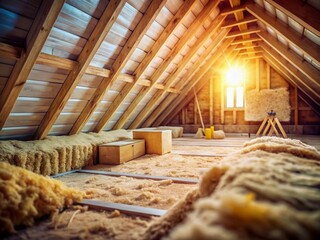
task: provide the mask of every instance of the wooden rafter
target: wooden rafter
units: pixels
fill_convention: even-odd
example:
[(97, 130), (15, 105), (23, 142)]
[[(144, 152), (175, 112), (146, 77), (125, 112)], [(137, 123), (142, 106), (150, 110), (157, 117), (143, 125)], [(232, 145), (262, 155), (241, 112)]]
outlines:
[(247, 16), (242, 19), (243, 20), (238, 21), (235, 19), (229, 20), (231, 19), (226, 19), (224, 24), (220, 27), (223, 29), (226, 28), (230, 28), (241, 25), (242, 24), (246, 24), (254, 22), (258, 21), (257, 20), (257, 18), (251, 15), (249, 16)]
[(103, 97), (104, 95), (119, 76), (123, 68), (126, 64), (130, 58), (136, 47), (160, 11), (165, 4), (167, 0), (153, 0), (150, 4), (148, 8), (133, 32), (132, 33), (115, 61), (112, 66), (112, 75), (108, 78), (104, 78), (99, 85), (91, 98), (81, 113), (79, 117), (73, 126), (69, 134), (74, 134), (78, 133), (89, 119)]
[(310, 93), (307, 88), (305, 88), (304, 84), (300, 83), (302, 82), (294, 76), (287, 70), (286, 66), (284, 66), (278, 63), (276, 59), (270, 54), (265, 51), (263, 55), (267, 63), (275, 70), (287, 81), (291, 84), (299, 89), (299, 93), (298, 95), (316, 112), (320, 115), (320, 104), (310, 97)]
[[(212, 75), (216, 71), (218, 71), (225, 62), (223, 61), (216, 61), (220, 58), (215, 58), (213, 62), (208, 62), (209, 66), (205, 69), (204, 73), (198, 72), (195, 76), (196, 81), (190, 81), (184, 90), (183, 93), (173, 100), (174, 104), (173, 108), (168, 109), (168, 111), (164, 111), (155, 124), (156, 125), (162, 125), (160, 124), (166, 125), (185, 107), (188, 102), (194, 98), (194, 95), (190, 92), (195, 88), (196, 93), (207, 83), (210, 76), (206, 77), (206, 73)], [(237, 52), (233, 51), (234, 45), (225, 50), (223, 54), (231, 61), (237, 54)], [(218, 50), (217, 54), (221, 57), (222, 53)]]
[[(219, 4), (220, 0), (215, 0), (213, 1), (209, 1), (202, 12), (198, 15), (194, 22), (192, 23), (184, 34), (173, 48), (170, 54), (166, 57), (162, 63), (156, 70), (151, 77), (152, 82), (155, 84), (170, 64), (179, 53), (184, 46), (191, 40), (199, 26), (203, 24), (203, 23), (209, 16), (218, 4)], [(132, 114), (138, 105), (143, 99), (149, 93), (154, 89), (150, 86), (151, 87), (142, 89), (133, 101), (126, 110), (125, 114), (123, 114), (116, 124), (114, 128), (121, 128)], [(148, 111), (148, 109), (143, 112), (144, 113), (139, 113), (135, 120), (134, 125), (130, 126), (131, 129), (137, 122), (141, 123), (142, 119), (144, 118)]]
[[(212, 38), (212, 42), (203, 54), (203, 59), (197, 59), (197, 63), (203, 62), (209, 54), (218, 46), (219, 46), (227, 34), (229, 30), (221, 30), (217, 32), (216, 28), (217, 29), (219, 25), (223, 20), (224, 16), (218, 16), (212, 24), (212, 26), (218, 26), (211, 31), (206, 31), (198, 40), (194, 45), (199, 47), (193, 47), (191, 51), (186, 55), (180, 63), (175, 72), (171, 75), (166, 83), (169, 88), (171, 82), (172, 83), (182, 71), (190, 60), (207, 39), (210, 37)], [(158, 105), (164, 93), (158, 91), (153, 97), (153, 99), (148, 103), (146, 107), (152, 106), (154, 105), (158, 107), (151, 113), (142, 126), (144, 127), (151, 126), (160, 113), (164, 110), (160, 103), (159, 107)], [(187, 74), (197, 70), (199, 65), (194, 63), (193, 65)], [(177, 86), (180, 90), (185, 81), (180, 80)], [(208, 32), (212, 32), (215, 34), (208, 34)], [(218, 19), (221, 17), (221, 20)]]
[(90, 63), (101, 44), (110, 30), (113, 24), (120, 13), (126, 1), (122, 0), (113, 0), (109, 2), (91, 35), (78, 58), (78, 63), (74, 69), (69, 73), (66, 79), (62, 85), (56, 97), (49, 108), (44, 117), (34, 136), (34, 139), (42, 139), (47, 136), (48, 133), (63, 109), (74, 90), (80, 81)]
[(285, 0), (266, 0), (266, 1), (297, 22), (303, 26), (317, 35), (320, 36), (320, 11), (317, 9), (308, 4), (303, 1), (299, 0), (290, 0), (290, 4)]
[[(52, 55), (44, 53), (40, 53), (40, 54), (36, 62), (38, 64), (55, 67), (60, 69), (71, 70), (75, 69), (79, 62), (72, 60)], [(17, 47), (11, 45), (5, 44), (0, 43), (0, 55), (5, 56), (10, 59), (14, 59), (16, 60), (20, 58), (20, 53), (21, 49)], [(84, 73), (96, 76), (105, 77), (109, 77), (111, 73), (111, 70), (104, 68), (92, 66), (89, 65)], [(136, 77), (132, 75), (126, 74), (119, 74), (118, 80), (130, 83), (136, 83)], [(145, 86), (149, 87), (151, 85), (151, 81), (148, 79), (141, 78), (137, 83), (138, 85)], [(165, 89), (164, 85), (159, 83), (154, 84), (154, 88), (159, 89)], [(171, 88), (166, 91), (176, 93), (179, 91), (173, 88)]]
[(234, 40), (234, 43), (233, 41), (232, 45), (245, 44), (258, 41), (261, 41), (261, 38), (259, 37), (252, 37), (244, 39), (240, 39)]
[[(126, 84), (123, 88), (120, 93), (115, 99), (112, 104), (101, 118), (94, 130), (95, 132), (99, 132), (112, 117), (128, 95), (134, 88), (138, 85), (141, 78), (152, 61), (158, 53), (161, 48), (164, 44), (166, 40), (177, 27), (182, 20), (190, 11), (196, 0), (188, 0), (181, 6), (175, 15), (170, 21), (157, 40), (154, 44), (152, 48), (147, 54), (134, 73), (136, 80), (131, 84)], [(149, 87), (156, 87), (157, 83), (150, 81)]]
[(305, 92), (312, 100), (320, 104), (320, 88), (318, 87), (314, 87), (314, 85), (310, 84), (310, 80), (303, 74), (292, 65), (291, 62), (287, 61), (283, 56), (270, 47), (265, 44), (261, 44), (261, 46), (265, 52), (264, 53), (264, 57), (267, 58), (275, 64), (273, 65), (278, 65), (285, 69), (288, 72), (294, 77), (293, 79), (300, 90)]
[(2, 58), (6, 58), (10, 59), (19, 60), (21, 58), (21, 54), (23, 51), (23, 49), (18, 47), (13, 46), (5, 43), (0, 43), (0, 55)]
[[(199, 60), (195, 66), (179, 81), (182, 83), (186, 83), (185, 85), (181, 85), (182, 90), (180, 95), (178, 96), (171, 95), (164, 100), (159, 106), (160, 110), (157, 118), (153, 124), (157, 125), (161, 124), (166, 117), (175, 109), (179, 101), (185, 97), (190, 91), (196, 82), (196, 81), (201, 79), (201, 78), (211, 67), (223, 54), (229, 54), (229, 50), (225, 51), (228, 47), (232, 41), (232, 39), (228, 39), (217, 48), (213, 48), (207, 55), (203, 55)], [(210, 56), (212, 52), (214, 53), (209, 60), (208, 59), (206, 63), (207, 56)]]
[(247, 35), (260, 32), (262, 30), (258, 27), (251, 27), (246, 30), (240, 31), (241, 30), (235, 31), (229, 32), (229, 34), (225, 37), (228, 38), (232, 38), (240, 36)]
[(0, 130), (3, 127), (17, 99), (27, 80), (28, 76), (31, 71), (33, 66), (45, 43), (50, 31), (54, 24), (64, 4), (64, 0), (48, 0), (42, 2), (40, 8), (27, 36), (25, 49), (22, 51), (20, 59), (16, 63), (8, 80), (1, 94), (0, 99)]
[(288, 41), (292, 43), (298, 47), (306, 54), (319, 64), (320, 64), (320, 50), (319, 46), (307, 38), (306, 37), (302, 38), (300, 34), (296, 32), (291, 29), (285, 24), (281, 22), (281, 21), (270, 15), (265, 12), (265, 10), (258, 5), (256, 4), (249, 4), (246, 6), (246, 10), (256, 17), (262, 22), (273, 29), (277, 32), (284, 36)]
[(265, 32), (260, 32), (259, 35), (264, 41), (266, 43), (260, 43), (260, 46), (264, 46), (265, 51), (266, 50), (266, 46), (264, 45), (268, 44), (270, 48), (272, 48), (275, 50), (283, 57), (288, 61), (297, 69), (304, 74), (307, 78), (311, 80), (310, 82), (310, 86), (316, 88), (320, 89), (320, 71), (313, 67), (309, 62), (305, 61), (301, 61), (301, 59), (298, 55), (286, 48), (284, 48), (283, 44), (269, 34)]
[[(179, 64), (174, 71), (166, 80), (165, 85), (166, 83), (166, 88), (169, 88), (173, 84), (176, 79), (185, 68), (186, 66), (204, 43), (215, 33), (223, 21), (225, 17), (226, 16), (218, 16), (212, 23), (210, 27), (204, 32), (204, 34), (199, 37), (192, 48), (190, 50), (183, 58), (179, 63)], [(166, 92), (161, 91), (157, 91), (157, 93), (153, 96), (152, 100), (150, 100), (146, 106), (146, 108), (150, 109), (152, 111), (154, 108), (154, 106), (157, 106)], [(155, 120), (157, 113), (157, 109), (150, 115), (144, 122), (142, 126), (144, 127), (151, 126), (152, 122)], [(222, 36), (221, 38), (217, 38), (217, 45), (219, 45), (221, 41), (222, 43), (223, 37)], [(210, 44), (216, 45), (216, 43), (212, 43)]]

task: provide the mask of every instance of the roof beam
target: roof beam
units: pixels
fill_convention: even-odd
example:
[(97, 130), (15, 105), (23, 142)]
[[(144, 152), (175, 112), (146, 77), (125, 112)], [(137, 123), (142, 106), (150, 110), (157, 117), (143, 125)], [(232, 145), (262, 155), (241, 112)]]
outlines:
[(230, 44), (232, 45), (245, 44), (258, 41), (261, 41), (261, 38), (257, 37), (248, 37), (250, 38), (242, 39), (234, 40), (233, 43)]
[[(163, 121), (177, 106), (180, 101), (185, 98), (188, 93), (196, 83), (196, 82), (200, 80), (205, 73), (209, 70), (214, 63), (224, 55), (225, 58), (229, 53), (227, 49), (232, 41), (232, 39), (226, 39), (218, 48), (214, 48), (207, 54), (203, 54), (197, 62), (180, 81), (181, 83), (181, 94), (178, 96), (170, 94), (158, 107), (159, 113), (156, 119), (152, 125), (160, 125)], [(218, 62), (223, 62), (222, 60)], [(223, 51), (227, 50), (226, 52)], [(209, 55), (209, 60), (208, 58)]]
[(89, 119), (92, 114), (105, 94), (121, 73), (122, 69), (126, 64), (142, 38), (153, 22), (162, 8), (165, 4), (167, 0), (153, 0), (148, 7), (148, 8), (133, 32), (132, 33), (116, 59), (112, 66), (112, 75), (108, 78), (104, 78), (99, 85), (91, 98), (83, 110), (73, 126), (69, 134), (74, 134), (78, 133)]
[[(96, 132), (101, 131), (108, 122), (114, 115), (117, 110), (121, 105), (125, 99), (129, 94), (139, 83), (139, 81), (148, 67), (159, 51), (164, 44), (167, 39), (177, 27), (178, 25), (183, 19), (191, 10), (192, 7), (196, 1), (194, 0), (187, 0), (179, 9), (175, 15), (170, 21), (159, 37), (154, 44), (151, 50), (147, 54), (138, 67), (135, 71), (134, 75), (136, 79), (132, 84), (126, 84), (117, 96), (110, 107), (108, 109), (99, 121), (94, 130)], [(150, 81), (149, 86), (157, 87), (157, 84)]]
[(275, 7), (300, 24), (305, 28), (306, 28), (311, 31), (315, 34), (319, 36), (320, 36), (320, 11), (310, 5), (305, 1), (297, 0), (290, 0), (290, 4), (285, 0), (265, 0), (269, 3)]
[[(175, 69), (165, 81), (165, 87), (169, 89), (179, 75), (184, 69), (196, 52), (200, 49), (213, 33), (215, 33), (224, 20), (225, 16), (219, 16), (215, 18), (215, 19), (204, 33), (198, 38), (194, 44), (183, 58), (176, 67)], [(165, 92), (156, 91), (152, 98), (138, 115), (132, 123), (131, 122), (130, 128), (136, 128), (140, 126), (145, 120), (159, 102), (163, 96)], [(186, 45), (187, 41), (193, 38), (189, 37), (186, 41), (181, 41), (182, 37), (178, 44), (183, 43), (180, 45)], [(199, 22), (198, 28), (203, 23)], [(178, 55), (178, 51), (172, 59)], [(161, 75), (160, 75), (154, 80), (156, 81)], [(165, 71), (164, 67), (162, 73)], [(142, 126), (145, 126), (149, 123), (145, 123), (147, 124)], [(194, 30), (193, 33), (194, 36)]]
[(297, 46), (306, 54), (319, 64), (320, 64), (320, 50), (319, 46), (307, 38), (306, 37), (302, 38), (301, 39), (301, 35), (292, 30), (285, 24), (278, 20), (274, 17), (270, 15), (262, 8), (259, 5), (255, 4), (249, 4), (246, 6), (246, 10), (256, 17), (265, 24), (273, 29), (277, 32), (284, 36), (288, 41)]
[[(224, 30), (217, 32), (214, 30), (210, 31), (210, 30), (204, 32), (204, 33), (198, 40), (198, 41), (193, 45), (197, 47), (192, 47), (190, 51), (182, 60), (174, 73), (170, 75), (166, 82), (166, 87), (170, 87), (171, 85), (185, 68), (187, 64), (188, 64), (190, 60), (199, 49), (208, 39), (210, 37), (213, 39), (210, 45), (202, 55), (206, 57), (218, 46), (222, 43), (229, 30), (228, 30)], [(144, 122), (142, 126), (143, 127), (151, 126), (154, 121), (163, 110), (159, 105), (149, 116)], [(156, 106), (159, 104), (164, 93), (157, 92), (153, 97), (151, 101), (145, 107), (152, 109), (152, 106)], [(213, 21), (211, 26), (219, 27), (219, 22), (222, 23), (224, 16), (219, 16)], [(193, 70), (194, 72), (195, 67), (193, 66), (187, 71)], [(176, 85), (181, 89), (180, 83)], [(207, 34), (211, 32), (215, 32), (215, 34)], [(178, 81), (183, 84), (186, 81)], [(197, 62), (202, 60), (203, 59), (198, 59)], [(197, 65), (196, 63), (192, 65)], [(218, 19), (221, 17), (221, 20)]]
[(231, 6), (231, 8), (227, 7), (229, 8), (225, 8), (221, 11), (220, 15), (225, 16), (232, 14), (235, 14), (241, 12), (241, 13), (246, 10), (246, 5), (248, 4), (243, 4), (232, 8)]
[[(199, 91), (210, 78), (205, 77), (205, 74), (214, 74), (214, 72), (219, 71), (222, 65), (227, 63), (223, 61), (218, 61), (219, 57), (221, 57), (224, 50), (218, 49), (216, 54), (214, 55), (214, 59), (211, 59), (208, 63), (207, 61), (205, 68), (201, 71), (200, 69), (190, 82), (185, 86), (182, 94), (177, 97), (171, 101), (172, 103), (172, 107), (162, 112), (161, 116), (157, 120), (154, 124), (156, 126), (163, 124), (163, 125), (167, 125), (176, 115), (190, 100), (194, 98), (194, 94), (192, 93), (194, 86), (196, 91)], [(236, 56), (237, 52), (233, 51), (234, 46), (232, 46), (225, 50), (224, 56), (231, 60)], [(224, 49), (229, 45), (225, 44), (227, 45), (222, 46)]]
[(260, 28), (256, 27), (252, 27), (250, 28), (249, 28), (245, 30), (240, 30), (229, 32), (229, 34), (225, 37), (228, 38), (232, 38), (240, 36), (247, 35), (260, 32), (261, 30)]
[(111, 0), (105, 9), (101, 17), (95, 27), (91, 35), (77, 59), (78, 63), (74, 69), (69, 73), (66, 79), (62, 85), (56, 97), (53, 101), (50, 107), (46, 113), (43, 119), (34, 135), (34, 139), (41, 139), (45, 138), (66, 104), (71, 95), (85, 73), (86, 69), (89, 65), (95, 54), (103, 41), (110, 30), (113, 24), (120, 13), (126, 1), (122, 0)]
[(294, 76), (295, 82), (298, 87), (300, 90), (305, 92), (309, 97), (315, 101), (315, 102), (320, 103), (320, 87), (315, 85), (312, 81), (311, 83), (310, 80), (295, 67), (280, 54), (274, 50), (266, 44), (261, 43), (261, 46), (264, 50), (264, 56), (271, 60), (276, 64), (274, 65), (279, 65), (281, 66), (293, 76)]
[(64, 0), (46, 0), (48, 1), (43, 1), (39, 9), (36, 17), (32, 24), (32, 25), (26, 38), (26, 46), (24, 51), (22, 51), (20, 59), (16, 63), (8, 80), (1, 94), (0, 99), (0, 130), (3, 127), (17, 99), (27, 80), (28, 76), (31, 71), (34, 64), (41, 51), (52, 28), (64, 4)]
[(254, 45), (250, 46), (239, 44), (240, 45), (236, 46), (235, 51), (246, 50), (250, 49), (253, 50), (256, 48), (258, 48), (260, 47), (256, 44), (252, 44)]
[[(316, 98), (310, 97), (314, 95), (313, 94), (308, 88), (305, 88), (305, 86), (302, 81), (293, 75), (291, 74), (286, 65), (281, 65), (283, 64), (279, 63), (277, 59), (270, 54), (268, 52), (264, 51), (263, 55), (268, 64), (290, 83), (294, 86), (298, 87), (298, 88), (300, 92), (299, 96), (304, 96), (304, 99), (307, 99), (308, 103), (315, 111), (319, 113), (320, 111), (320, 102), (315, 99)], [(286, 62), (282, 63), (285, 64), (285, 63)]]
[[(78, 66), (78, 62), (73, 60), (67, 59), (60, 57), (44, 53), (40, 53), (40, 54), (36, 62), (38, 64), (55, 67), (61, 69), (70, 70), (74, 69)], [(10, 59), (20, 59), (20, 48), (11, 45), (0, 43), (0, 56), (5, 56)], [(112, 72), (108, 69), (92, 66), (89, 65), (84, 73), (91, 75), (105, 77), (109, 77)], [(118, 80), (130, 83), (136, 83), (136, 77), (132, 75), (126, 74), (119, 74)], [(145, 86), (150, 86), (152, 82), (148, 79), (141, 78), (137, 83), (138, 85)], [(163, 89), (165, 88), (163, 84), (156, 83), (154, 87), (157, 89)], [(166, 91), (176, 93), (179, 91), (171, 87), (170, 88)]]
[[(159, 79), (166, 69), (187, 43), (191, 40), (199, 26), (201, 26), (203, 23), (217, 6), (221, 0), (212, 0), (214, 1), (209, 1), (202, 11), (192, 23), (187, 30), (179, 40), (177, 44), (172, 48), (171, 52), (164, 60), (161, 64), (156, 70), (151, 77), (152, 83), (156, 83), (158, 79)], [(144, 98), (149, 93), (153, 90), (153, 84), (148, 88), (142, 89), (126, 110), (124, 114), (120, 118), (116, 124), (116, 128), (121, 128), (132, 114), (138, 105)], [(138, 116), (139, 120), (143, 115)]]
[(315, 84), (309, 83), (313, 85), (313, 86), (317, 86), (320, 90), (320, 71), (319, 71), (309, 63), (307, 61), (303, 61), (299, 56), (286, 48), (284, 48), (283, 44), (266, 32), (260, 32), (258, 35), (264, 40), (265, 44), (261, 43), (260, 42), (260, 46), (264, 46), (267, 44), (281, 55), (288, 61), (296, 68), (308, 77)]
[(257, 20), (257, 18), (251, 15), (249, 16), (247, 16), (243, 18), (244, 19), (238, 21), (235, 19), (229, 20), (231, 19), (226, 19), (224, 24), (221, 27), (221, 29), (228, 28), (230, 28), (241, 25), (242, 24), (246, 24), (254, 22), (258, 21)]

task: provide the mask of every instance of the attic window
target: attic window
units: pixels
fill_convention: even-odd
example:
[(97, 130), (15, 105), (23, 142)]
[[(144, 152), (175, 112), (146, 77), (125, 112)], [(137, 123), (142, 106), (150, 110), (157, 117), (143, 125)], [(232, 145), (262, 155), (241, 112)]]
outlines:
[(226, 96), (226, 107), (229, 108), (243, 108), (244, 106), (244, 73), (243, 69), (242, 69), (238, 67), (230, 67), (227, 72), (226, 75), (226, 82), (225, 86)]

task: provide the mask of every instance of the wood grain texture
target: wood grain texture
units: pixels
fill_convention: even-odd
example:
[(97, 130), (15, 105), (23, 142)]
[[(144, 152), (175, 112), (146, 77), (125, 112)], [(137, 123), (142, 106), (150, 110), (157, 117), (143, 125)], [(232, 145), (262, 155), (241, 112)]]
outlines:
[(78, 58), (78, 63), (76, 67), (71, 71), (60, 89), (59, 93), (52, 103), (50, 108), (44, 117), (35, 135), (34, 134), (34, 139), (42, 139), (46, 137), (51, 127), (54, 123), (63, 109), (68, 99), (71, 97), (74, 90), (84, 74), (91, 61), (101, 44), (107, 34), (110, 30), (116, 18), (117, 18), (125, 3), (125, 0), (113, 0), (115, 1), (110, 1), (99, 21), (96, 25), (84, 48)]
[(0, 97), (0, 130), (3, 126), (10, 113), (16, 101), (37, 58), (47, 38), (54, 23), (55, 22), (64, 3), (64, 0), (49, 0), (43, 2), (33, 23), (27, 37), (26, 44), (25, 52), (23, 52), (21, 57), (16, 63), (14, 68)]

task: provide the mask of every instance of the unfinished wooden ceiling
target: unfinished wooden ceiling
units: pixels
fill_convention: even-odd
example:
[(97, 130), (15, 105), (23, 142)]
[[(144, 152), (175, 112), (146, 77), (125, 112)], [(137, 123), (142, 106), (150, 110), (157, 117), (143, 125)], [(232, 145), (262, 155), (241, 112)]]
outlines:
[(257, 0), (253, 1), (227, 0), (109, 0), (0, 0), (0, 138), (11, 138), (26, 136), (41, 140), (49, 134), (63, 135), (91, 131), (144, 127), (162, 124), (181, 107), (181, 103), (196, 84), (206, 81), (206, 72), (218, 70), (228, 57), (246, 61), (257, 58), (263, 58), (288, 81), (300, 89), (304, 97), (313, 108), (320, 110), (320, 2), (316, 0), (290, 0), (290, 4), (285, 0)]

